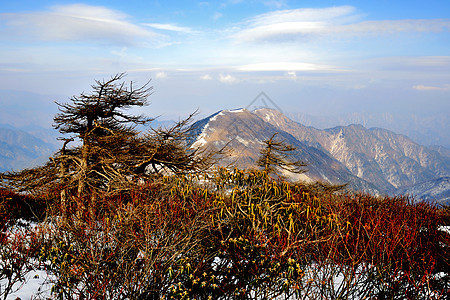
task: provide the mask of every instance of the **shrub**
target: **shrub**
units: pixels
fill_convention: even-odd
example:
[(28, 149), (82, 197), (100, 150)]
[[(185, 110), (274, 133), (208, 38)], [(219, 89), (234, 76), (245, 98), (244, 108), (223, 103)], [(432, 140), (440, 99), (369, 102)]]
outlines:
[[(403, 197), (376, 197), (364, 194), (351, 194), (334, 187), (321, 184), (308, 185), (299, 183), (294, 184), (271, 179), (266, 172), (218, 169), (206, 182), (193, 176), (171, 176), (156, 178), (132, 190), (101, 197), (83, 199), (69, 194), (70, 206), (55, 205), (48, 210), (48, 217), (43, 223), (39, 242), (41, 263), (56, 277), (53, 290), (55, 296), (65, 299), (275, 299), (282, 297), (295, 299), (442, 299), (449, 293), (449, 234), (441, 229), (449, 217), (448, 210), (425, 203), (416, 204)], [(84, 207), (78, 203), (91, 203), (90, 207)]]
[(20, 288), (24, 281), (26, 274), (37, 267), (34, 259), (39, 248), (36, 229), (29, 225), (29, 221), (36, 221), (42, 217), (45, 211), (45, 204), (31, 197), (17, 194), (6, 190), (0, 189), (0, 279), (1, 283), (0, 288), (0, 296), (6, 299), (11, 293)]

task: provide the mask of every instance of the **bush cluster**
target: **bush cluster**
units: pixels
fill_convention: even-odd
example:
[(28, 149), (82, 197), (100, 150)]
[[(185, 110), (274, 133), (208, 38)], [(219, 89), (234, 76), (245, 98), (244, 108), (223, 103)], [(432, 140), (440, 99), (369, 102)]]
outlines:
[[(59, 201), (47, 201), (48, 206), (42, 206), (43, 201), (34, 200), (3, 191), (1, 205), (2, 220), (1, 261), (15, 266), (1, 273), (1, 282), (10, 282), (8, 291), (2, 283), (2, 297), (12, 292), (12, 283), (20, 281), (32, 269), (43, 269), (54, 277), (52, 296), (59, 299), (328, 299), (445, 299), (450, 291), (449, 257), (450, 234), (441, 228), (450, 221), (449, 210), (424, 203), (414, 203), (403, 197), (383, 197), (335, 191), (333, 187), (317, 184), (288, 183), (270, 178), (265, 171), (219, 169), (207, 179), (187, 175), (160, 177), (142, 184), (138, 188), (94, 198), (69, 195), (70, 202), (62, 207)], [(36, 215), (47, 216), (35, 226), (20, 231), (15, 219)], [(31, 214), (16, 214), (9, 206), (28, 208)]]

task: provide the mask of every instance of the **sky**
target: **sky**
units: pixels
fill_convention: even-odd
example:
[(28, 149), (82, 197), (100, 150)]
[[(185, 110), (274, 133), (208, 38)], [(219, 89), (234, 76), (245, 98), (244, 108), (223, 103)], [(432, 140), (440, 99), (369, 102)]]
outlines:
[[(300, 1), (274, 0), (171, 1), (105, 0), (92, 1), (22, 0), (8, 1), (0, 0), (0, 90), (37, 94), (51, 106), (54, 100), (67, 101), (70, 96), (90, 91), (90, 86), (98, 79), (107, 79), (116, 73), (127, 72), (126, 79), (138, 85), (151, 81), (153, 92), (149, 99), (151, 104), (146, 110), (147, 114), (164, 118), (183, 117), (197, 109), (202, 117), (222, 109), (231, 109), (249, 106), (258, 94), (264, 91), (283, 112), (327, 115), (354, 112), (402, 112), (429, 116), (450, 112), (450, 0), (379, 0), (375, 1), (307, 0)], [(16, 97), (14, 101), (27, 105), (34, 97)], [(48, 105), (38, 105), (36, 110), (47, 109)]]

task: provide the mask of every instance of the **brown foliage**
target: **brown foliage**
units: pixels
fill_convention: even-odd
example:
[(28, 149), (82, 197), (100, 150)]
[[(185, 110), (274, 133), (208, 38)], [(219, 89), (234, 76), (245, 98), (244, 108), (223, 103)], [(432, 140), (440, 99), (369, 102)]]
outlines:
[[(56, 277), (53, 293), (65, 299), (91, 298), (100, 299), (144, 299), (149, 298), (190, 299), (274, 299), (278, 297), (291, 297), (297, 299), (444, 299), (449, 290), (449, 234), (440, 228), (450, 218), (446, 210), (427, 204), (415, 204), (404, 198), (376, 197), (370, 195), (338, 193), (320, 186), (295, 184), (272, 180), (265, 172), (219, 169), (207, 185), (190, 176), (170, 176), (157, 178), (131, 190), (95, 198), (79, 199), (76, 193), (70, 196), (72, 200), (64, 209), (57, 201), (48, 212), (48, 218), (40, 226), (40, 239), (35, 244), (41, 247), (40, 260), (48, 272)], [(78, 202), (86, 203), (91, 200), (91, 208), (78, 213)]]
[[(125, 74), (118, 74), (106, 81), (97, 81), (92, 87), (92, 93), (72, 97), (68, 103), (58, 104), (60, 111), (54, 118), (56, 128), (63, 134), (68, 135), (61, 150), (57, 153), (43, 166), (16, 172), (1, 173), (1, 184), (7, 188), (39, 195), (48, 194), (56, 190), (60, 192), (61, 201), (65, 203), (69, 200), (67, 196), (75, 191), (80, 199), (88, 194), (95, 197), (104, 193), (114, 193), (134, 187), (144, 180), (150, 180), (154, 175), (167, 174), (182, 174), (190, 172), (200, 172), (211, 166), (213, 154), (187, 148), (186, 139), (190, 132), (190, 122), (195, 114), (167, 129), (159, 128), (140, 133), (135, 126), (148, 124), (152, 119), (141, 115), (138, 116), (126, 113), (127, 109), (146, 105), (152, 88), (145, 85), (135, 88), (132, 82), (127, 87), (122, 80)], [(79, 144), (73, 147), (67, 145), (76, 140)]]
[[(288, 161), (286, 154), (295, 149), (272, 136), (267, 142), (259, 163), (263, 171), (230, 170), (221, 168), (205, 177), (203, 173), (212, 163), (213, 154), (187, 148), (186, 139), (190, 132), (190, 117), (167, 129), (160, 128), (141, 133), (135, 127), (150, 122), (150, 118), (125, 114), (125, 108), (145, 105), (151, 90), (147, 85), (137, 88), (120, 82), (124, 75), (119, 74), (106, 81), (97, 81), (91, 94), (82, 94), (66, 104), (58, 104), (61, 112), (55, 118), (55, 127), (68, 136), (61, 150), (42, 167), (1, 174), (2, 185), (18, 191), (25, 191), (40, 197), (31, 197), (0, 190), (1, 254), (0, 262), (4, 263), (2, 274), (10, 287), (31, 269), (30, 258), (37, 256), (35, 247), (40, 246), (39, 262), (55, 278), (53, 294), (62, 299), (144, 299), (154, 298), (187, 299), (277, 299), (281, 297), (299, 299), (441, 299), (450, 293), (449, 257), (450, 235), (441, 226), (449, 224), (449, 210), (422, 203), (412, 203), (405, 197), (377, 197), (365, 194), (342, 193), (340, 185), (290, 183), (270, 178), (282, 169), (294, 172), (304, 172), (303, 163)], [(23, 216), (29, 217), (37, 213), (48, 216), (34, 229), (18, 232), (15, 220)], [(74, 140), (81, 142), (78, 146), (67, 147)]]
[(305, 168), (306, 164), (300, 161), (293, 161), (289, 159), (289, 157), (296, 148), (288, 144), (284, 141), (278, 141), (274, 138), (276, 138), (277, 133), (274, 133), (269, 139), (264, 141), (265, 146), (260, 152), (260, 156), (256, 164), (263, 169), (267, 174), (280, 176), (280, 170), (283, 170), (297, 174), (306, 172)]

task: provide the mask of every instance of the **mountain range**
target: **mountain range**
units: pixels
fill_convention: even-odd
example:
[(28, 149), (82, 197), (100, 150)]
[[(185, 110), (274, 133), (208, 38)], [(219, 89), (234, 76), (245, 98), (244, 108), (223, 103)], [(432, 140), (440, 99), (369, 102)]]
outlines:
[(194, 124), (196, 135), (192, 147), (207, 147), (218, 150), (226, 145), (231, 152), (230, 156), (224, 159), (223, 164), (233, 164), (239, 168), (254, 167), (264, 140), (270, 138), (274, 133), (278, 133), (278, 137), (297, 148), (293, 157), (307, 163), (308, 172), (298, 175), (289, 174), (293, 180), (320, 181), (338, 184), (348, 183), (349, 188), (379, 194), (388, 194), (409, 193), (419, 198), (441, 202), (448, 202), (449, 181), (444, 179), (450, 177), (450, 161), (446, 147), (427, 147), (416, 143), (406, 136), (382, 128), (372, 128), (368, 129), (361, 125), (354, 124), (326, 129), (319, 129), (293, 121), (277, 110), (264, 108), (251, 111), (245, 109), (221, 111)]
[(51, 139), (51, 133), (39, 128), (29, 129), (34, 131), (34, 135), (10, 126), (4, 125), (0, 125), (0, 172), (13, 170), (17, 170), (42, 164), (57, 150), (58, 146), (56, 139)]
[[(442, 146), (422, 146), (404, 135), (380, 128), (368, 128), (354, 124), (323, 129), (303, 125), (290, 119), (276, 109), (261, 108), (251, 111), (244, 109), (220, 111), (193, 124), (193, 135), (189, 142), (192, 147), (207, 147), (213, 149), (220, 149), (224, 147), (229, 150), (229, 155), (221, 161), (221, 165), (234, 166), (241, 168), (254, 168), (264, 141), (270, 138), (273, 134), (278, 133), (277, 138), (297, 147), (293, 158), (307, 163), (307, 172), (302, 174), (283, 174), (292, 180), (319, 181), (337, 184), (347, 184), (350, 189), (372, 193), (392, 195), (403, 194), (413, 195), (417, 200), (436, 201), (442, 203), (450, 203), (450, 150)], [(60, 146), (55, 137), (59, 134), (54, 130), (41, 128), (37, 126), (31, 126), (20, 128), (0, 124), (0, 172), (30, 167), (44, 163)], [(161, 126), (166, 123), (155, 121), (154, 126)]]
[[(19, 128), (9, 124), (0, 124), (0, 172), (23, 169), (33, 167), (45, 163), (51, 155), (61, 148), (62, 142), (58, 139), (61, 135), (57, 130), (50, 128), (46, 128), (35, 125), (28, 124)], [(169, 127), (175, 123), (174, 121), (161, 121), (156, 119), (151, 122), (151, 127)], [(137, 129), (146, 130), (149, 128), (141, 127)]]
[(330, 115), (314, 115), (298, 112), (286, 112), (286, 116), (291, 119), (304, 125), (322, 129), (330, 128), (341, 125), (360, 124), (367, 128), (374, 127), (381, 127), (407, 136), (416, 142), (423, 145), (442, 145), (450, 149), (450, 131), (448, 130), (450, 123), (450, 117), (448, 113), (443, 111), (443, 112), (431, 116), (424, 114), (419, 115), (405, 112), (355, 112)]

